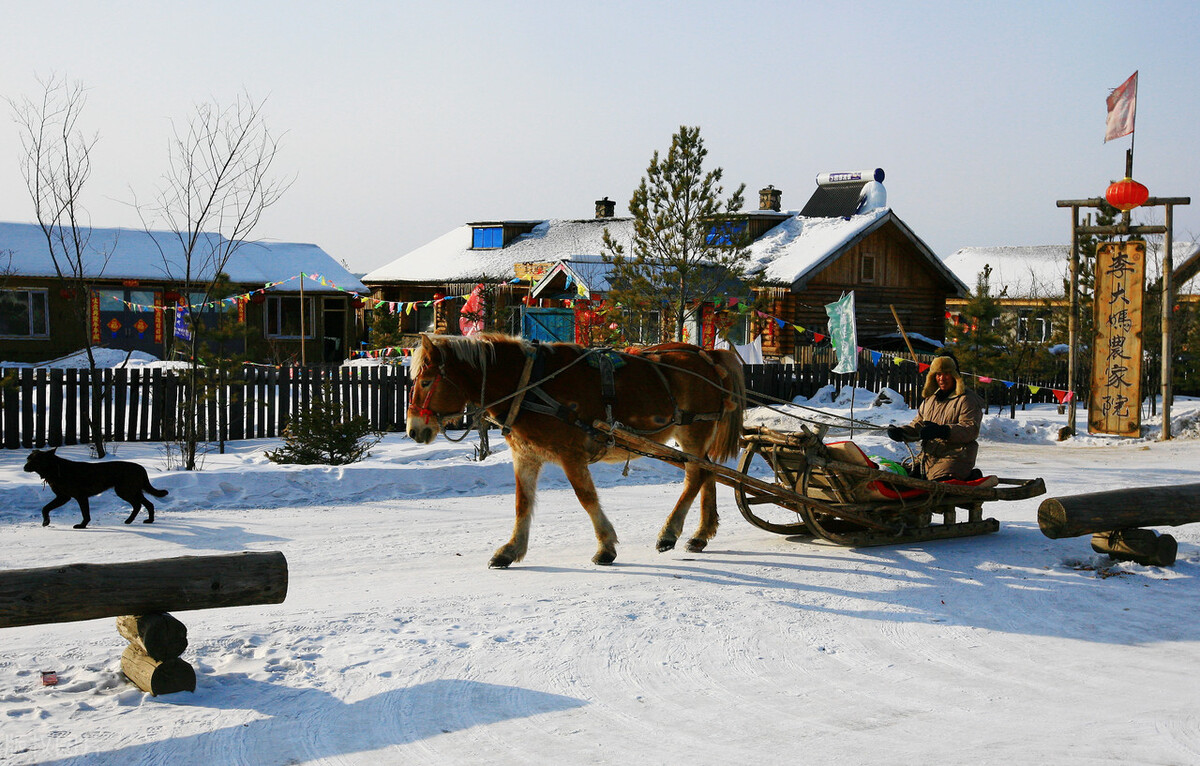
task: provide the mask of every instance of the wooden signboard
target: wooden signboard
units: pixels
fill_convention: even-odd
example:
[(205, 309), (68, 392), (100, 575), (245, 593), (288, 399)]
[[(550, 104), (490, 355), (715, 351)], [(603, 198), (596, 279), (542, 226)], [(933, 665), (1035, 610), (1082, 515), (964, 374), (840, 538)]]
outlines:
[(1094, 298), (1096, 336), (1093, 349), (1090, 395), (1088, 410), (1088, 429), (1090, 433), (1140, 437), (1140, 387), (1141, 383), (1143, 290), (1145, 267), (1145, 242), (1134, 241), (1102, 243), (1097, 249)]

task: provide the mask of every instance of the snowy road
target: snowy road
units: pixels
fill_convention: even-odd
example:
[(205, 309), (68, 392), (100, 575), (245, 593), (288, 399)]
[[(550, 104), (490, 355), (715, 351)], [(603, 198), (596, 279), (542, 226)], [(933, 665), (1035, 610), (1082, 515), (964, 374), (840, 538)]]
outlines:
[[(1081, 539), (1054, 541), (1041, 536), (1035, 521), (1039, 499), (986, 506), (1003, 524), (997, 535), (908, 546), (852, 550), (764, 533), (740, 519), (728, 490), (721, 488), (722, 530), (704, 554), (655, 553), (652, 542), (678, 490), (671, 468), (643, 461), (627, 481), (615, 470), (600, 477), (601, 497), (622, 539), (616, 566), (593, 566), (591, 527), (559, 474), (545, 477), (528, 560), (508, 570), (488, 570), (485, 562), (511, 529), (511, 477), (501, 454), (496, 465), (469, 463), (470, 446), (422, 448), (398, 439), (384, 443), (377, 464), (351, 469), (285, 470), (255, 459), (234, 469), (154, 477), (173, 492), (154, 525), (123, 526), (118, 505), (96, 504), (94, 528), (73, 531), (70, 506), (45, 530), (35, 522), (36, 507), (4, 511), (0, 532), (3, 568), (255, 550), (283, 550), (292, 573), (288, 598), (281, 605), (176, 613), (189, 627), (188, 659), (200, 674), (197, 692), (151, 698), (125, 682), (118, 668), (123, 642), (110, 620), (4, 630), (0, 666), (0, 760), (9, 763), (741, 763), (1186, 763), (1200, 761), (1200, 619), (1200, 529), (1176, 528), (1181, 553), (1175, 568), (1111, 567)], [(1200, 457), (1200, 441), (1110, 446), (1007, 443), (985, 444), (989, 469), (1007, 476), (1043, 475), (1052, 494), (1190, 480)], [(41, 669), (59, 670), (59, 686), (40, 687)], [(43, 490), (29, 482), (4, 494)], [(126, 445), (122, 458), (148, 447)], [(18, 458), (3, 454), (1, 471)]]

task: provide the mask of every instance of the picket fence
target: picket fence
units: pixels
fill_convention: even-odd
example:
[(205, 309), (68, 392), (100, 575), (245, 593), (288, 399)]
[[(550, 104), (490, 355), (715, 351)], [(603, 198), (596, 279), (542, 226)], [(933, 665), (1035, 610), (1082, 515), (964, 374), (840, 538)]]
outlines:
[(405, 369), (391, 366), (360, 367), (308, 366), (276, 368), (247, 367), (236, 375), (210, 370), (193, 386), (185, 372), (159, 369), (84, 369), (0, 368), (0, 433), (5, 449), (53, 447), (91, 442), (94, 428), (99, 428), (106, 442), (178, 440), (186, 431), (183, 414), (194, 409), (184, 405), (195, 401), (194, 433), (200, 441), (214, 442), (279, 436), (289, 418), (306, 409), (315, 396), (326, 396), (341, 404), (348, 417), (364, 416), (377, 431), (402, 430), (409, 382)]
[[(407, 368), (400, 366), (344, 367), (334, 365), (273, 368), (248, 367), (236, 375), (212, 372), (194, 388), (181, 371), (158, 369), (124, 369), (91, 371), (86, 369), (0, 368), (0, 438), (4, 449), (57, 447), (91, 442), (92, 428), (100, 428), (106, 442), (179, 440), (184, 433), (184, 404), (195, 398), (195, 432), (199, 440), (209, 442), (278, 437), (290, 417), (306, 409), (314, 397), (327, 395), (341, 404), (349, 417), (364, 416), (373, 428), (383, 432), (402, 430), (409, 386)], [(833, 374), (831, 357), (817, 355), (795, 364), (746, 365), (744, 369), (751, 405), (794, 401), (798, 397), (810, 398), (825, 386), (854, 386), (874, 391), (890, 388), (902, 395), (908, 406), (917, 406), (924, 377), (911, 362), (896, 364), (890, 356), (875, 363), (868, 352), (860, 357), (856, 375)], [(993, 384), (975, 387), (991, 407), (1054, 401), (1048, 391), (1033, 395), (1025, 384), (1008, 388)], [(1041, 385), (1065, 386), (1065, 381), (1040, 381)]]

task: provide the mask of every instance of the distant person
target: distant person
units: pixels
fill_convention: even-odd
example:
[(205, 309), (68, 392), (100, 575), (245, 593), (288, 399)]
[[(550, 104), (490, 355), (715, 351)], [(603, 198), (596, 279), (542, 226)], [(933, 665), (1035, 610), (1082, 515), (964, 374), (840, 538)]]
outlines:
[(917, 476), (936, 481), (954, 479), (963, 481), (981, 478), (982, 474), (975, 466), (978, 449), (978, 439), (984, 404), (981, 398), (965, 386), (956, 361), (953, 356), (937, 356), (930, 365), (922, 393), (923, 398), (914, 421), (905, 426), (892, 425), (887, 428), (887, 434), (892, 440), (904, 442), (921, 441), (921, 451), (916, 466)]

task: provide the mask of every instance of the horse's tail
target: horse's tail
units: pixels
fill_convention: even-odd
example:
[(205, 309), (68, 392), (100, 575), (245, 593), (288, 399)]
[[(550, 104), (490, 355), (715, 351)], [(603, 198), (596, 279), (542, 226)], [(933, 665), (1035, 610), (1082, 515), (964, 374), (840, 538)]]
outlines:
[(739, 452), (746, 401), (746, 392), (743, 365), (736, 353), (728, 350), (716, 350), (709, 353), (712, 357), (720, 385), (724, 392), (722, 413), (717, 421), (717, 425), (708, 453), (710, 459), (720, 462), (735, 456)]

